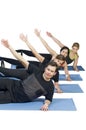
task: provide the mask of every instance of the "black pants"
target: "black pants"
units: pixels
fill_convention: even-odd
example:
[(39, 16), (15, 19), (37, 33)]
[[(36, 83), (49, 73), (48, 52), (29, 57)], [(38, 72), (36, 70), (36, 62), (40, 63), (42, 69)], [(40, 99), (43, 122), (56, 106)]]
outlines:
[(22, 82), (20, 80), (16, 80), (8, 78), (0, 78), (0, 104), (9, 103), (21, 103), (28, 102), (31, 100), (29, 98), (24, 91), (24, 89), (22, 85)]
[[(15, 50), (23, 55), (23, 53), (28, 56), (30, 56), (35, 57), (33, 53), (31, 51), (22, 49), (17, 49), (19, 50)], [(41, 55), (46, 58), (51, 59), (52, 55), (51, 57), (51, 54), (45, 53), (38, 53)]]
[[(11, 58), (1, 57), (0, 56), (0, 61), (5, 61), (11, 64), (16, 65), (16, 68), (24, 68), (24, 66), (17, 60)], [(19, 50), (15, 50), (18, 52), (23, 53), (28, 56), (35, 57), (33, 53), (31, 51), (25, 50), (20, 50), (22, 49)], [(47, 59), (50, 60), (52, 56), (50, 54), (38, 53)], [(37, 66), (41, 65), (40, 64), (40, 62), (38, 61), (28, 61), (31, 63)]]
[(29, 76), (29, 74), (26, 69), (14, 69), (4, 68), (0, 67), (0, 72), (4, 74), (6, 78), (7, 77), (13, 77), (23, 80)]
[(12, 87), (14, 87), (14, 83), (13, 80), (9, 79), (0, 78), (0, 103), (9, 103), (13, 102), (14, 98), (13, 96)]
[[(17, 66), (15, 67), (19, 69), (20, 68), (24, 68), (24, 67), (18, 60), (10, 58), (2, 57), (0, 57), (0, 61), (3, 61), (4, 64), (4, 61), (11, 64)], [(40, 62), (38, 61), (29, 61), (30, 63), (35, 65), (38, 66), (40, 65)], [(5, 64), (4, 65), (5, 67)]]

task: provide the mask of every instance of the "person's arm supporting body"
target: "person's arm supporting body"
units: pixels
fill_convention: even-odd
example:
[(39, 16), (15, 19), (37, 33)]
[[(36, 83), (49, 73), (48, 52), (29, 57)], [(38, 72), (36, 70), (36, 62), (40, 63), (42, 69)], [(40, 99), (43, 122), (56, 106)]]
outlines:
[(62, 90), (61, 90), (58, 82), (54, 82), (54, 85), (57, 93), (62, 93)]
[(79, 71), (77, 67), (79, 57), (78, 57), (74, 60), (73, 67), (75, 71)]
[(40, 34), (40, 30), (39, 32), (36, 28), (34, 31), (34, 32), (36, 35), (40, 40), (45, 47), (52, 56), (56, 56), (57, 54), (48, 44), (42, 37)]
[(59, 44), (57, 45), (61, 48), (65, 46), (65, 45), (61, 43), (58, 39), (49, 32), (46, 32), (47, 35), (57, 44)]
[(49, 100), (45, 100), (45, 101), (42, 107), (41, 106), (41, 110), (46, 111), (47, 111), (49, 106), (51, 103)]
[(64, 68), (65, 73), (66, 77), (66, 80), (71, 81), (70, 75), (68, 69), (67, 63), (65, 61)]
[(38, 60), (42, 63), (44, 59), (44, 57), (37, 52), (35, 48), (34, 48), (28, 40), (27, 35), (26, 37), (23, 33), (21, 34), (20, 35), (20, 39), (25, 42), (28, 47), (32, 52)]

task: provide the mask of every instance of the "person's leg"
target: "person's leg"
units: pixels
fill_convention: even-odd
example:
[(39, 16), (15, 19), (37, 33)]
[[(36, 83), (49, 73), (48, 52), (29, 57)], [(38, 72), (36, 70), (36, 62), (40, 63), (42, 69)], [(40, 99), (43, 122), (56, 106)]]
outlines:
[(21, 63), (17, 60), (11, 58), (1, 57), (0, 56), (0, 61), (5, 61), (11, 64), (16, 65), (21, 65)]
[[(25, 55), (35, 57), (33, 53), (31, 51), (27, 50), (19, 49), (20, 50), (15, 50), (20, 53), (24, 53)], [(51, 54), (45, 53), (38, 53), (41, 55), (46, 58), (46, 59), (51, 60), (52, 57)], [(40, 63), (39, 61), (28, 61), (31, 63), (39, 67)], [(23, 68), (23, 67), (22, 63), (21, 65), (17, 65), (16, 68)]]
[[(30, 56), (35, 57), (33, 53), (31, 51), (27, 50), (20, 49), (15, 51), (22, 53), (21, 52), (27, 55), (28, 56)], [(38, 53), (48, 59), (51, 59), (52, 56), (50, 55), (52, 54), (44, 53)]]
[(33, 53), (32, 52), (28, 50), (19, 49), (17, 50), (16, 51), (22, 54), (23, 53), (29, 56), (35, 57)]
[[(17, 69), (22, 68), (24, 68), (24, 66), (17, 60), (11, 58), (1, 57), (0, 56), (0, 61), (2, 61), (2, 60), (7, 62), (13, 65), (17, 65), (16, 66)], [(29, 56), (35, 57), (33, 53), (31, 51), (25, 50), (20, 50), (22, 49), (18, 50), (15, 51), (22, 53), (23, 53)], [(38, 53), (47, 59), (50, 60), (52, 56), (50, 54), (40, 53)], [(40, 62), (38, 61), (28, 61), (37, 66), (39, 66)]]
[[(6, 62), (10, 64), (15, 65), (17, 69), (22, 68), (24, 68), (24, 66), (17, 60), (10, 58), (0, 57), (0, 59), (1, 63), (5, 61)], [(28, 61), (37, 66), (39, 65), (39, 62), (37, 61)], [(3, 67), (3, 65), (0, 66)], [(27, 52), (27, 51), (26, 50), (26, 52)], [(32, 53), (32, 52), (31, 51), (31, 53)], [(30, 53), (30, 55), (31, 55), (31, 54)], [(34, 56), (34, 55), (33, 54), (33, 56)], [(4, 66), (4, 68), (5, 68), (5, 67)]]
[(14, 69), (4, 68), (0, 67), (0, 72), (4, 74), (6, 78), (7, 77), (14, 77), (22, 80), (28, 77), (29, 75), (27, 71), (28, 70), (22, 69)]
[(11, 101), (11, 97), (9, 91), (1, 91), (0, 94), (0, 104), (9, 103), (13, 102)]
[(0, 103), (11, 103), (13, 99), (12, 89), (13, 85), (13, 80), (8, 79), (0, 78)]
[(29, 101), (29, 97), (25, 94), (24, 89), (22, 86), (21, 81), (19, 80), (15, 80), (7, 78), (3, 78), (1, 79), (0, 80), (0, 103), (20, 103), (18, 102), (22, 103), (20, 102), (25, 102)]
[(1, 67), (5, 68), (5, 65), (4, 60), (1, 60)]

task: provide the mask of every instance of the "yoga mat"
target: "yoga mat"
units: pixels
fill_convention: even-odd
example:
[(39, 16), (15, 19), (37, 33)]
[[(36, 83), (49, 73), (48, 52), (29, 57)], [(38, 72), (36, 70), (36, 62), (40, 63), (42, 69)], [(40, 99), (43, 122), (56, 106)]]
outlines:
[[(25, 103), (16, 103), (4, 104), (0, 104), (0, 110), (40, 110), (41, 106), (43, 105), (44, 99), (43, 98), (39, 98), (35, 100), (36, 101)], [(54, 98), (50, 106), (49, 105), (49, 110), (52, 111), (76, 111), (76, 107), (74, 103), (72, 98), (57, 98), (59, 99), (55, 98)]]
[[(61, 84), (59, 85), (61, 89), (63, 92), (64, 93), (83, 93), (83, 91), (79, 85), (80, 84)], [(56, 93), (56, 90), (55, 91)]]
[[(74, 81), (82, 81), (83, 80), (81, 76), (79, 75), (81, 74), (70, 74), (71, 79)], [(66, 79), (65, 74), (60, 74), (59, 76), (59, 80), (63, 80), (66, 81)]]
[[(85, 71), (85, 69), (81, 66), (77, 66), (78, 70), (81, 71)], [(73, 69), (74, 71), (73, 66), (68, 66), (68, 70), (73, 71)], [(60, 70), (64, 70), (62, 67)]]

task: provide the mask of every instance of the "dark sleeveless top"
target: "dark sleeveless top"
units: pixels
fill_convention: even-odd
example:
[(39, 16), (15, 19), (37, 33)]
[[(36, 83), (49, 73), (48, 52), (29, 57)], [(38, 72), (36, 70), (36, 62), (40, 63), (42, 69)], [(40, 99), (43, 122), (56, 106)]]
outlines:
[(69, 53), (69, 54), (66, 58), (66, 60), (67, 64), (71, 64), (77, 57), (79, 57), (77, 53), (75, 54), (73, 59), (69, 58), (71, 57), (69, 56), (72, 50), (70, 48)]
[(69, 54), (66, 58), (66, 60), (67, 64), (71, 64), (75, 59), (70, 59)]

